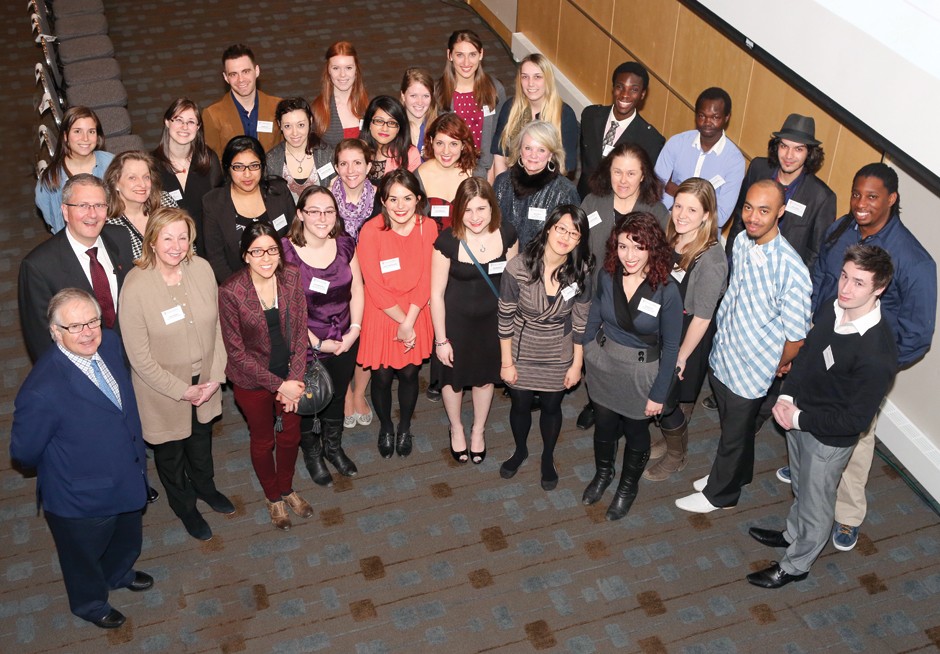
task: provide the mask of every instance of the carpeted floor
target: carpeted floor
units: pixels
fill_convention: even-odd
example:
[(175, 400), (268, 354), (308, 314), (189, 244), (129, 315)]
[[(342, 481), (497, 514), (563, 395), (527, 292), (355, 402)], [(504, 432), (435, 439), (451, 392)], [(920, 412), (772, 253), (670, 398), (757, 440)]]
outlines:
[[(940, 644), (940, 539), (937, 517), (877, 458), (869, 486), (870, 512), (857, 549), (843, 554), (828, 546), (807, 580), (774, 592), (751, 587), (743, 577), (778, 555), (747, 537), (748, 526), (782, 527), (791, 495), (772, 473), (785, 459), (784, 441), (767, 427), (758, 437), (755, 477), (736, 509), (697, 517), (677, 510), (672, 502), (708, 471), (716, 447), (717, 415), (698, 408), (693, 418), (690, 466), (675, 479), (658, 484), (642, 481), (639, 499), (626, 519), (612, 524), (602, 518), (611, 492), (599, 506), (584, 508), (579, 496), (593, 473), (592, 436), (573, 425), (585, 393), (580, 389), (565, 401), (565, 422), (556, 460), (562, 477), (557, 490), (547, 493), (538, 487), (538, 433), (529, 440), (533, 456), (510, 482), (498, 477), (499, 463), (511, 453), (507, 400), (497, 394), (487, 432), (489, 456), (482, 466), (456, 465), (448, 455), (444, 412), (421, 396), (414, 425), (416, 450), (408, 459), (382, 460), (375, 450), (375, 427), (354, 429), (345, 440), (361, 474), (322, 490), (298, 467), (296, 486), (316, 508), (316, 516), (283, 533), (272, 529), (248, 456), (247, 429), (228, 392), (214, 442), (218, 485), (238, 506), (235, 516), (206, 515), (216, 537), (204, 544), (189, 538), (162, 498), (144, 517), (144, 551), (138, 566), (156, 577), (156, 588), (140, 595), (116, 590), (111, 601), (130, 618), (122, 629), (106, 633), (70, 616), (48, 529), (35, 510), (34, 480), (13, 469), (6, 455), (0, 462), (0, 652), (236, 652), (289, 654), (322, 651), (373, 654), (397, 652), (688, 652), (933, 652)], [(129, 93), (136, 132), (155, 145), (164, 108), (179, 94), (206, 103), (222, 94), (219, 53), (237, 39), (256, 48), (266, 91), (313, 96), (323, 52), (330, 41), (345, 37), (358, 45), (370, 93), (395, 92), (402, 69), (418, 63), (439, 73), (449, 31), (472, 25), (487, 41), (486, 67), (510, 86), (513, 64), (484, 24), (457, 4), (431, 0), (322, 2), (109, 2), (106, 11)], [(20, 2), (2, 8), (7, 56), (0, 63), (8, 120), (0, 136), (7, 166), (0, 223), (4, 256), (0, 258), (0, 447), (7, 448), (13, 396), (29, 365), (19, 338), (15, 305), (15, 275), (20, 258), (44, 236), (32, 207), (32, 66), (37, 56)]]

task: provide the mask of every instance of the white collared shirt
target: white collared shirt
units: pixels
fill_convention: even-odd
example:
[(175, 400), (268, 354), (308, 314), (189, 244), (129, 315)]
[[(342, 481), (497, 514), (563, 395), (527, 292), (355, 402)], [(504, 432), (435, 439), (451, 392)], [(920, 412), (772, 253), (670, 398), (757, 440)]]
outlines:
[(606, 134), (611, 122), (617, 122), (617, 127), (612, 144), (615, 145), (624, 132), (634, 120), (639, 113), (635, 110), (633, 111), (632, 115), (625, 119), (621, 120), (617, 120), (614, 116), (614, 109), (612, 105), (602, 136)]
[[(109, 281), (109, 286), (116, 311), (118, 302), (118, 290), (117, 277), (114, 265), (110, 258), (107, 250), (100, 235), (92, 247), (98, 247), (97, 255), (97, 259), (104, 269)], [(86, 253), (89, 247), (77, 241), (66, 226), (65, 233), (67, 238), (84, 272), (89, 283), (93, 287), (90, 266), (91, 259)]]
[(695, 167), (693, 177), (700, 177), (703, 164), (708, 153), (714, 153), (716, 156), (721, 155), (727, 141), (724, 129), (720, 138), (708, 152), (702, 151), (701, 140), (701, 134), (696, 135), (692, 142), (692, 147), (700, 151)]

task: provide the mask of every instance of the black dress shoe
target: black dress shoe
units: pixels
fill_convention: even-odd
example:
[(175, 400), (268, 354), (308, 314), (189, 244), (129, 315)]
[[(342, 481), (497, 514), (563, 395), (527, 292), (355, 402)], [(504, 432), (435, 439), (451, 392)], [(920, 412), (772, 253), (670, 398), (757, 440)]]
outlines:
[(200, 496), (200, 499), (206, 503), (213, 511), (222, 514), (229, 515), (235, 513), (235, 507), (231, 501), (223, 494), (216, 490), (214, 494), (204, 497)]
[(782, 570), (777, 562), (772, 562), (772, 564), (767, 568), (758, 572), (748, 574), (746, 578), (749, 583), (756, 586), (771, 589), (777, 589), (791, 582), (800, 581), (806, 578), (809, 573), (804, 573), (797, 575), (792, 575)]
[(148, 590), (154, 586), (154, 580), (152, 576), (146, 573), (139, 571), (135, 571), (135, 575), (134, 579), (126, 588), (134, 592), (139, 592)]
[(122, 613), (112, 608), (107, 615), (97, 620), (91, 622), (96, 626), (105, 629), (115, 629), (120, 627), (125, 623), (126, 619)]
[(396, 438), (395, 446), (395, 450), (399, 457), (408, 457), (413, 450), (413, 435), (408, 431), (399, 431)]
[(180, 518), (188, 534), (197, 540), (206, 541), (210, 540), (212, 536), (211, 528), (199, 512), (200, 511), (194, 510)]
[(781, 531), (752, 527), (748, 532), (750, 536), (760, 543), (769, 547), (784, 548), (790, 547)]
[(160, 493), (154, 488), (148, 485), (147, 502), (152, 503), (156, 502), (160, 498)]
[(576, 423), (576, 425), (579, 429), (584, 430), (590, 429), (595, 424), (595, 416), (593, 404), (588, 402), (578, 416)]
[(378, 436), (378, 440), (377, 444), (378, 450), (381, 456), (386, 459), (391, 458), (395, 450), (395, 434), (392, 432), (380, 432)]
[(702, 406), (707, 409), (713, 411), (717, 410), (718, 408), (717, 402), (713, 394), (705, 397), (702, 401)]

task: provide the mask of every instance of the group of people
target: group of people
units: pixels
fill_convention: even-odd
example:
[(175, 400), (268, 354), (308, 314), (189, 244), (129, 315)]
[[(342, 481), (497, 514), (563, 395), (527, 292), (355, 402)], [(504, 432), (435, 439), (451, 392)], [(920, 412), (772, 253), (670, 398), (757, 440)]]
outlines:
[[(896, 173), (882, 163), (863, 167), (853, 181), (850, 213), (836, 221), (835, 194), (815, 175), (824, 160), (812, 118), (791, 114), (750, 166), (726, 134), (732, 99), (720, 88), (705, 89), (695, 104), (696, 129), (666, 139), (638, 114), (650, 80), (642, 65), (628, 61), (613, 71), (611, 104), (586, 107), (579, 124), (572, 109), (560, 99), (548, 59), (532, 54), (520, 64), (512, 97), (482, 68), (483, 42), (469, 29), (452, 34), (441, 79), (418, 67), (405, 70), (398, 94), (368, 97), (354, 46), (342, 40), (327, 48), (318, 98), (273, 98), (256, 87), (261, 70), (250, 47), (233, 44), (221, 56), (228, 93), (203, 111), (191, 99), (178, 98), (165, 112), (163, 136), (153, 153), (107, 154), (98, 117), (84, 106), (68, 109), (55, 159), (37, 183), (37, 204), (54, 235), (20, 263), (19, 306), (24, 339), (35, 365), (17, 397), (11, 449), (14, 460), (39, 469), (40, 494), (59, 554), (73, 613), (104, 628), (120, 626), (124, 616), (108, 603), (108, 589), (146, 590), (153, 580), (132, 567), (140, 552), (140, 512), (149, 494), (143, 442), (149, 444), (169, 505), (191, 537), (207, 541), (213, 534), (196, 501), (224, 515), (236, 509), (214, 483), (211, 422), (221, 413), (221, 385), (228, 383), (249, 427), (251, 459), (274, 527), (291, 529), (291, 514), (308, 519), (314, 510), (293, 486), (299, 454), (316, 484), (359, 472), (343, 448), (343, 431), (377, 422), (377, 449), (383, 458), (410, 456), (421, 365), (430, 359), (429, 398), (444, 399), (450, 454), (457, 463), (482, 464), (487, 457), (486, 426), (496, 385), (506, 385), (514, 450), (498, 467), (501, 478), (514, 478), (527, 458), (534, 409), (539, 411), (541, 488), (551, 492), (560, 483), (554, 452), (561, 430), (563, 397), (583, 379), (590, 399), (577, 424), (594, 430), (595, 475), (583, 492), (584, 505), (598, 503), (614, 480), (619, 440), (625, 438), (620, 477), (605, 516), (621, 520), (637, 497), (641, 478), (662, 482), (686, 468), (689, 417), (707, 377), (722, 426), (712, 471), (675, 505), (693, 513), (733, 507), (753, 474), (755, 433), (770, 415), (787, 431), (790, 466), (777, 474), (792, 481), (796, 501), (784, 532), (751, 531), (764, 544), (789, 548), (782, 562), (748, 580), (772, 588), (804, 576), (830, 535), (858, 537), (871, 450), (853, 445), (873, 439), (869, 426), (898, 366), (915, 362), (931, 344), (937, 279), (932, 258), (901, 223)], [(306, 369), (317, 360), (333, 380), (333, 400), (317, 415), (298, 415)], [(469, 434), (460, 416), (464, 393), (469, 388), (473, 413)], [(836, 486), (856, 513), (839, 515)], [(49, 391), (69, 400), (49, 403)], [(731, 222), (726, 246), (719, 232)]]

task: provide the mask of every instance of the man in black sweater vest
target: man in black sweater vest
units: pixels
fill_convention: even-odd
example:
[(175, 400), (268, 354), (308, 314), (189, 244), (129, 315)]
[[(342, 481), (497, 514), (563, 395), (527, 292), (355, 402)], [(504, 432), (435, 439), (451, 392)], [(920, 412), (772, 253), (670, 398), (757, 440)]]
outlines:
[(815, 322), (794, 362), (773, 410), (774, 419), (786, 430), (794, 499), (783, 531), (752, 527), (748, 534), (766, 546), (786, 548), (786, 555), (763, 570), (747, 575), (748, 583), (766, 588), (776, 588), (805, 578), (811, 566), (829, 540), (839, 480), (861, 433), (869, 427), (896, 374), (897, 354), (894, 333), (881, 315), (879, 298), (891, 281), (894, 269), (890, 255), (878, 246), (853, 245), (846, 250), (836, 298), (823, 304), (815, 317)]

